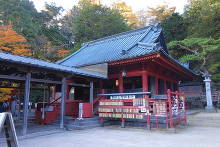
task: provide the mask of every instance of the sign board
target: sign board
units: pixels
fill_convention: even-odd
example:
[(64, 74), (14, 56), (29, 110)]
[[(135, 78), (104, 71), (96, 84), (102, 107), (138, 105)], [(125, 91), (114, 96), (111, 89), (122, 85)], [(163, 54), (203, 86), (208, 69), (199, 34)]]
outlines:
[(106, 76), (107, 78), (108, 70), (108, 64), (107, 63), (103, 63), (101, 64), (97, 64), (86, 66), (82, 66), (78, 68), (82, 69), (87, 70), (94, 72), (97, 72)]
[(137, 97), (134, 95), (123, 95), (119, 96), (110, 96), (110, 99), (135, 99)]

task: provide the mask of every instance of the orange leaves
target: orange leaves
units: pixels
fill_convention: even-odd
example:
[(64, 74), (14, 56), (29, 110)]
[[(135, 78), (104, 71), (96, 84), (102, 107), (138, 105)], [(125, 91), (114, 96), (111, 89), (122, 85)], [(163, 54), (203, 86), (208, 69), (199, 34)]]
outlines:
[(13, 54), (24, 55), (28, 56), (31, 55), (30, 51), (32, 50), (29, 49), (14, 49), (12, 52)]
[(4, 51), (9, 52), (11, 51), (11, 48), (6, 47), (2, 46), (1, 45), (0, 49)]
[(17, 34), (12, 28), (13, 27), (9, 25), (7, 26), (1, 26), (0, 29), (0, 50), (13, 53), (15, 54), (24, 55), (30, 55), (30, 49), (27, 49), (30, 47), (27, 43), (25, 38), (21, 35)]
[(57, 51), (57, 55), (61, 57), (62, 57), (66, 54), (70, 52), (70, 51), (65, 49), (61, 49)]

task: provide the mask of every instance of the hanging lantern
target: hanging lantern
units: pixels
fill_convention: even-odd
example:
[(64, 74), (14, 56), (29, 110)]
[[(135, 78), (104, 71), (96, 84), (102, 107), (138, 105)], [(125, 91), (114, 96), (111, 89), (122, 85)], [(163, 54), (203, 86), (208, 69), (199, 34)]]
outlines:
[(74, 94), (75, 92), (75, 88), (73, 86), (70, 91), (71, 94)]
[(115, 82), (116, 87), (117, 86), (119, 85), (119, 81), (117, 79)]

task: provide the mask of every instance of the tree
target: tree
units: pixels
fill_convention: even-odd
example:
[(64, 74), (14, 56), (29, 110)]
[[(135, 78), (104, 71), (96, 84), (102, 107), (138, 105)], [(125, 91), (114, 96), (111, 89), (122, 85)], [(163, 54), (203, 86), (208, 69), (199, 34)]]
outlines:
[(188, 32), (189, 36), (194, 37), (212, 37), (216, 38), (216, 39), (220, 37), (220, 1), (218, 0), (190, 0), (188, 5), (184, 14), (185, 18), (189, 24), (188, 28)]
[(62, 29), (59, 24), (59, 18), (61, 13), (63, 9), (62, 7), (58, 7), (53, 3), (50, 4), (46, 3), (45, 5), (45, 9), (40, 12), (36, 10), (33, 4), (30, 0), (0, 0), (0, 22), (4, 25), (11, 24), (16, 32), (24, 37), (27, 41), (31, 50), (33, 56), (39, 58), (53, 61), (60, 58), (56, 53), (58, 49), (68, 49), (72, 48), (72, 44)]
[(132, 7), (128, 6), (125, 2), (121, 1), (120, 1), (113, 3), (113, 7), (118, 10), (119, 10), (119, 11), (123, 17), (124, 17), (128, 24), (131, 28), (137, 28), (139, 24), (137, 16), (136, 17), (135, 13), (133, 13)]
[(136, 14), (138, 21), (138, 27), (143, 27), (147, 26), (148, 22), (148, 18), (149, 19), (147, 15), (147, 11), (142, 9), (142, 10), (137, 11)]
[(1, 26), (0, 29), (0, 50), (13, 53), (15, 54), (24, 55), (31, 55), (30, 48), (29, 50), (29, 45), (27, 44), (26, 39), (22, 36), (16, 33), (17, 32), (12, 29), (12, 26)]
[(193, 69), (199, 71), (200, 74), (201, 72), (203, 76), (204, 75), (213, 74), (212, 78), (215, 84), (220, 82), (220, 39), (204, 38), (188, 38), (181, 41), (174, 41), (169, 43), (168, 46), (170, 50), (172, 50), (171, 54), (175, 57), (180, 59), (183, 62), (187, 62), (191, 63), (192, 70)]
[(161, 6), (157, 6), (156, 8), (149, 8), (149, 10), (147, 15), (149, 18), (149, 23), (154, 24), (160, 21), (163, 21), (173, 14), (176, 8), (174, 7), (170, 7), (169, 9), (168, 5), (159, 5)]
[(85, 4), (80, 4), (72, 9), (68, 15), (69, 20), (66, 20), (63, 24), (68, 23), (69, 28), (70, 27), (74, 37), (75, 47), (75, 48), (79, 48), (80, 44), (84, 42), (97, 39), (103, 37), (122, 32), (126, 31), (130, 29), (118, 11), (118, 10), (108, 8), (101, 5), (96, 5), (91, 3), (87, 3)]
[(32, 2), (28, 0), (0, 0), (0, 20), (1, 20), (3, 25), (7, 25), (9, 24), (13, 25), (13, 29), (17, 32), (22, 35), (29, 41), (33, 41), (36, 36), (40, 30), (40, 25), (38, 19), (39, 15)]
[(186, 38), (187, 36), (187, 24), (182, 16), (177, 13), (173, 13), (173, 14), (163, 21), (161, 22), (162, 24), (162, 26), (166, 42), (168, 43), (172, 41), (178, 40), (182, 40)]

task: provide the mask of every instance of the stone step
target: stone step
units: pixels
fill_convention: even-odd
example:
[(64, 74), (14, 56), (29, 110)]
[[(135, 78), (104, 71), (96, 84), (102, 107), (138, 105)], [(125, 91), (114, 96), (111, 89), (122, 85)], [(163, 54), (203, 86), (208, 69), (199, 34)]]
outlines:
[[(65, 126), (67, 130), (80, 129), (87, 129), (96, 127), (100, 127), (99, 119), (98, 117), (86, 118), (81, 119), (81, 120), (73, 118), (69, 118), (65, 117), (65, 124), (66, 124)], [(56, 120), (56, 122), (59, 122), (59, 120)]]
[(220, 127), (220, 113), (215, 113), (217, 112), (213, 113), (202, 112), (194, 115), (192, 115), (188, 117), (188, 121), (189, 125), (193, 126), (202, 127)]

